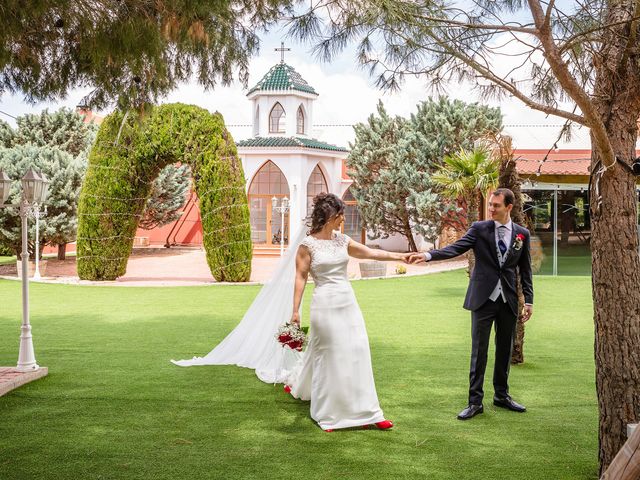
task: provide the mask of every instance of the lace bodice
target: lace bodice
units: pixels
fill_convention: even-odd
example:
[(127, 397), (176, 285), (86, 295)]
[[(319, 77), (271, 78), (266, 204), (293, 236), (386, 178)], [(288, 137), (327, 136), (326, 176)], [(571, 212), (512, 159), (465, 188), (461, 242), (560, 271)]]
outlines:
[(347, 268), (349, 260), (348, 249), (350, 238), (342, 233), (335, 232), (332, 239), (322, 240), (309, 235), (300, 243), (310, 250), (311, 260), (310, 273), (317, 287), (321, 285), (342, 283), (348, 281)]

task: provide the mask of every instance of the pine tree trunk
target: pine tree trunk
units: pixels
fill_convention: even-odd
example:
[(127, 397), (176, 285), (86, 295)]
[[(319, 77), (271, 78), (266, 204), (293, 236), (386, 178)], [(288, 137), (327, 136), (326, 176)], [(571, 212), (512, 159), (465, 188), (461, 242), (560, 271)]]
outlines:
[(405, 232), (404, 234), (408, 241), (409, 251), (412, 252), (417, 252), (418, 250), (412, 231), (408, 222), (407, 220), (407, 223), (405, 227)]
[[(515, 200), (511, 213), (511, 217), (514, 222), (518, 224), (526, 227), (525, 222), (526, 218), (522, 206), (522, 198), (519, 178), (516, 167), (516, 163), (513, 157), (513, 151), (511, 139), (505, 136), (497, 139), (498, 147), (501, 163), (500, 167), (499, 186), (510, 189), (514, 194)], [(525, 325), (522, 321), (521, 315), (518, 315), (511, 360), (511, 364), (520, 364), (524, 363), (524, 347)], [(518, 312), (521, 312), (524, 307), (524, 296), (519, 276), (516, 276), (516, 288), (518, 299)]]
[(65, 260), (66, 258), (66, 245), (68, 244), (64, 243), (66, 244), (58, 244), (58, 248), (57, 257), (58, 260)]
[[(630, 35), (630, 30), (638, 28), (628, 21), (632, 14), (619, 2), (607, 2), (611, 5), (606, 9), (606, 22), (619, 22), (620, 27), (607, 29), (604, 34), (603, 51), (596, 66), (596, 74), (592, 102), (605, 127), (609, 145), (600, 145), (593, 129), (591, 135), (592, 151), (590, 201), (591, 214), (592, 286), (595, 332), (596, 389), (599, 407), (599, 449), (600, 475), (605, 471), (625, 442), (627, 424), (640, 421), (640, 299), (640, 256), (638, 252), (636, 178), (620, 162), (630, 165), (635, 156), (635, 147), (638, 135), (637, 121), (640, 114), (640, 79), (637, 66), (637, 40)], [(601, 153), (606, 151), (612, 149), (617, 161), (600, 158)], [(611, 165), (601, 176), (597, 172), (605, 163)]]
[[(599, 406), (599, 449), (600, 473), (604, 472), (626, 440), (626, 424), (640, 421), (640, 302), (640, 257), (638, 253), (636, 189), (634, 177), (617, 162), (597, 181), (597, 175), (592, 174), (591, 202), (592, 224), (592, 280), (595, 333), (596, 386)], [(637, 112), (630, 112), (626, 102), (621, 101), (616, 105), (611, 106), (608, 128), (609, 135), (614, 151), (620, 160), (629, 163), (635, 154)], [(592, 173), (601, 167), (599, 156), (592, 136)]]
[[(479, 208), (478, 203), (478, 197), (477, 192), (473, 191), (471, 194), (467, 203), (467, 228), (470, 228), (473, 222), (477, 221), (478, 217)], [(468, 250), (466, 254), (468, 261), (468, 267), (467, 271), (470, 278), (475, 267), (475, 258), (473, 250)]]

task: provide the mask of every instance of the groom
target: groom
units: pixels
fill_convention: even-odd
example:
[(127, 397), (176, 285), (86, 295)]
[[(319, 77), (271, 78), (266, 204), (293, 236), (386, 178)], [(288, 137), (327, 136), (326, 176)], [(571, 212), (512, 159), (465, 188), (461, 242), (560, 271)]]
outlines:
[(496, 348), (493, 378), (494, 390), (494, 405), (517, 412), (525, 412), (526, 408), (513, 400), (509, 395), (508, 378), (514, 336), (518, 312), (518, 301), (516, 287), (516, 276), (518, 268), (525, 299), (525, 306), (522, 313), (523, 323), (532, 316), (533, 290), (530, 251), (530, 235), (527, 229), (512, 222), (510, 216), (514, 201), (513, 191), (501, 187), (493, 192), (489, 201), (489, 210), (492, 220), (475, 222), (461, 239), (445, 248), (415, 254), (410, 257), (410, 263), (453, 258), (473, 249), (476, 262), (470, 280), (463, 308), (472, 311), (472, 347), (470, 371), (469, 405), (457, 415), (459, 420), (467, 420), (483, 412), (483, 387), (491, 329), (495, 322), (495, 340)]

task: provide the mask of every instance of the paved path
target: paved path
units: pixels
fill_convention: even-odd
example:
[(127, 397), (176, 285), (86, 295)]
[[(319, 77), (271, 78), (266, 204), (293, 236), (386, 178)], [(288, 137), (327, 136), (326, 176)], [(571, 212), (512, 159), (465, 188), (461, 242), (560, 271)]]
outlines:
[[(43, 281), (49, 283), (57, 283), (126, 286), (184, 286), (216, 284), (206, 262), (204, 250), (198, 249), (136, 249), (128, 262), (126, 274), (115, 281), (109, 282), (91, 282), (79, 280), (75, 268), (75, 261), (72, 257), (62, 262), (55, 260), (49, 260)], [(447, 261), (405, 266), (407, 270), (406, 275), (419, 275), (462, 268), (466, 267), (466, 259), (455, 259)], [(270, 278), (278, 262), (280, 257), (253, 257), (251, 282), (263, 283)], [(348, 268), (349, 278), (360, 279), (359, 263), (363, 261), (351, 258)], [(396, 266), (402, 262), (387, 262), (387, 276), (395, 275)], [(12, 270), (7, 268), (0, 272), (3, 278), (15, 278), (15, 265)]]
[(46, 376), (48, 373), (47, 367), (40, 367), (38, 370), (30, 372), (17, 372), (14, 367), (0, 367), (0, 396), (4, 395), (10, 391), (18, 387), (42, 377)]

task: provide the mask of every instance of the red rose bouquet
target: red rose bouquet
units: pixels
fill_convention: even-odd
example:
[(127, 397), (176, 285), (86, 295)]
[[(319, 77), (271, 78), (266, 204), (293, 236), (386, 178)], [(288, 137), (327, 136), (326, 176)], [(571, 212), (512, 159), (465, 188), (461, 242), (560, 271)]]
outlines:
[(306, 339), (305, 332), (297, 324), (287, 323), (281, 326), (280, 326), (276, 334), (276, 340), (284, 347), (288, 347), (293, 350), (301, 351)]

